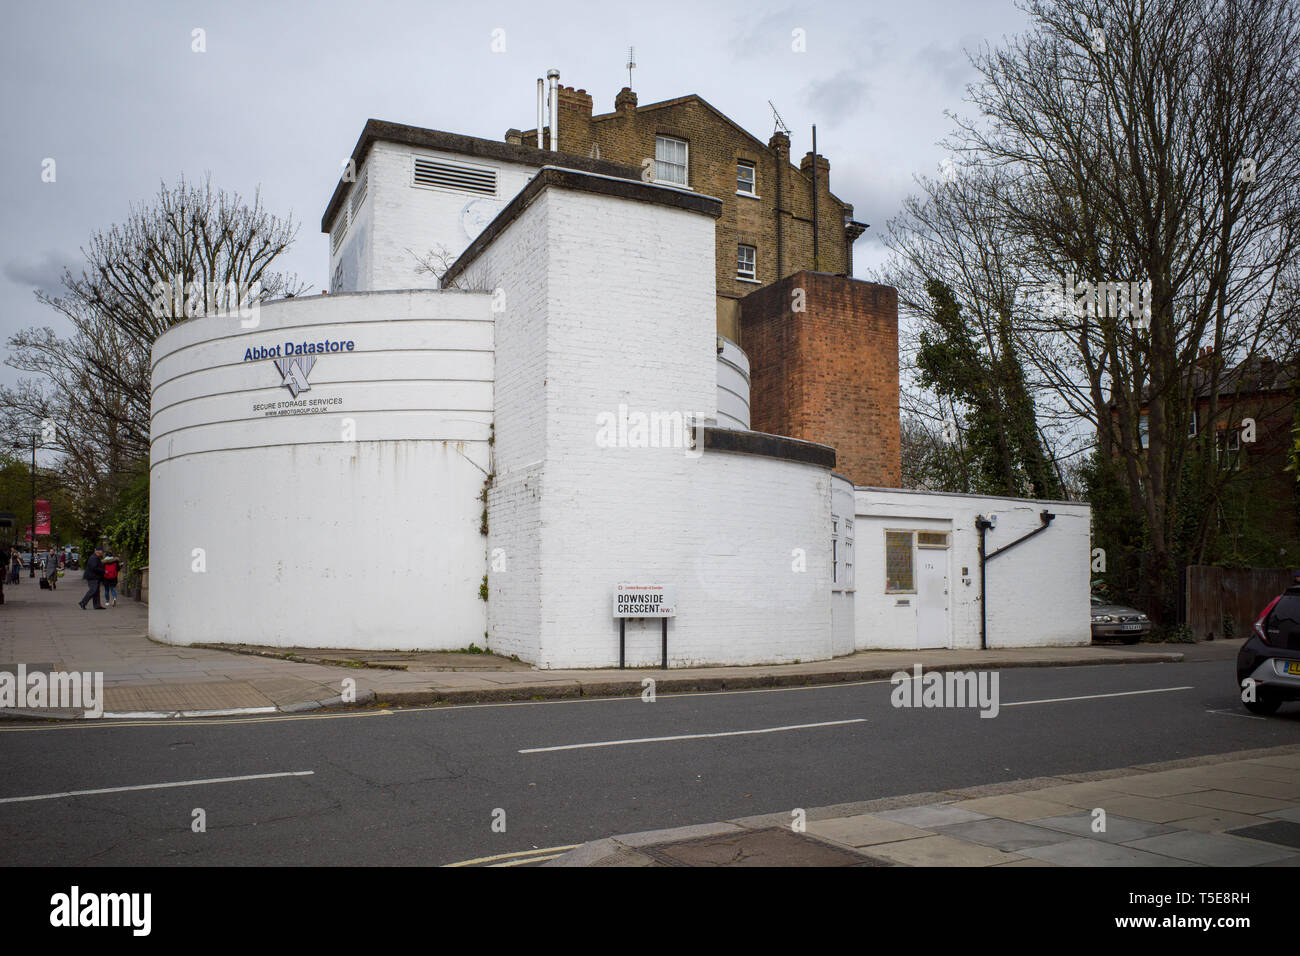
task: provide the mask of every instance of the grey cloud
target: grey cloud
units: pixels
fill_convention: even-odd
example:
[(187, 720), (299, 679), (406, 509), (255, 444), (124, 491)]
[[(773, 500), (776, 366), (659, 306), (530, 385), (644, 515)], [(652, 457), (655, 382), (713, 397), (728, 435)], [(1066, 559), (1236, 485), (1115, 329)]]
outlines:
[(821, 121), (833, 125), (855, 114), (867, 98), (869, 85), (857, 70), (847, 68), (829, 78), (811, 83), (803, 90), (803, 101), (808, 110)]
[(61, 289), (64, 270), (71, 264), (72, 260), (68, 257), (48, 249), (38, 258), (12, 259), (4, 264), (3, 271), (4, 277), (21, 286), (52, 292)]
[(943, 91), (953, 93), (963, 93), (966, 85), (977, 80), (977, 73), (971, 65), (968, 53), (977, 53), (981, 42), (981, 38), (967, 35), (950, 45), (930, 43), (921, 48), (912, 58), (912, 66), (920, 76), (931, 76)]

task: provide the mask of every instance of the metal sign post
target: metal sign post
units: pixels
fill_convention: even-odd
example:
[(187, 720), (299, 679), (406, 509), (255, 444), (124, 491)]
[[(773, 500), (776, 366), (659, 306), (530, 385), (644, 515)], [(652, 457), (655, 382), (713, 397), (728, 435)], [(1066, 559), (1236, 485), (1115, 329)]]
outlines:
[(662, 627), (661, 636), (661, 660), (663, 669), (668, 669), (668, 617), (675, 617), (675, 587), (663, 585), (646, 585), (618, 584), (614, 596), (614, 616), (619, 619), (619, 669), (625, 669), (625, 651), (626, 619), (631, 618), (660, 618)]

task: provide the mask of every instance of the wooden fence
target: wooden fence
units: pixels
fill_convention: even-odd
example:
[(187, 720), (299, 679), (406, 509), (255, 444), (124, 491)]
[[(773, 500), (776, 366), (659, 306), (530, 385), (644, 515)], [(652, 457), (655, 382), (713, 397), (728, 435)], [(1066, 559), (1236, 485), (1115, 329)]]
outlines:
[(1289, 569), (1229, 568), (1210, 566), (1187, 566), (1185, 578), (1185, 604), (1186, 622), (1196, 640), (1225, 638), (1224, 617), (1230, 617), (1235, 625), (1235, 637), (1244, 637), (1264, 607), (1291, 584), (1292, 573)]

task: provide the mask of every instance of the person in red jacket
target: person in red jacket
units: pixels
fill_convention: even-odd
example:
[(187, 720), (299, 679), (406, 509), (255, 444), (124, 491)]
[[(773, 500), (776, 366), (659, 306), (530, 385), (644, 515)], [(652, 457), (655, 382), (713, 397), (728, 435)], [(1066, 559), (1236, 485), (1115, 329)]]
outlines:
[(106, 556), (104, 560), (104, 577), (103, 582), (105, 603), (109, 606), (117, 606), (116, 586), (120, 564), (119, 559), (113, 556)]

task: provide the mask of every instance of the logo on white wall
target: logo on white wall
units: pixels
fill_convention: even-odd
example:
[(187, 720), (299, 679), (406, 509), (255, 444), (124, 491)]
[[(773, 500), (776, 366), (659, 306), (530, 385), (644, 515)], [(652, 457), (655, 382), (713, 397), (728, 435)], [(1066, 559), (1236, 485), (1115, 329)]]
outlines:
[(290, 358), (275, 358), (274, 363), (282, 378), (282, 385), (290, 391), (292, 397), (296, 398), (299, 393), (310, 389), (307, 378), (316, 361), (315, 357), (309, 356), (298, 356)]
[(461, 212), (461, 224), (464, 235), (470, 240), (475, 239), (495, 217), (499, 211), (499, 204), (484, 199), (476, 199), (466, 203)]

